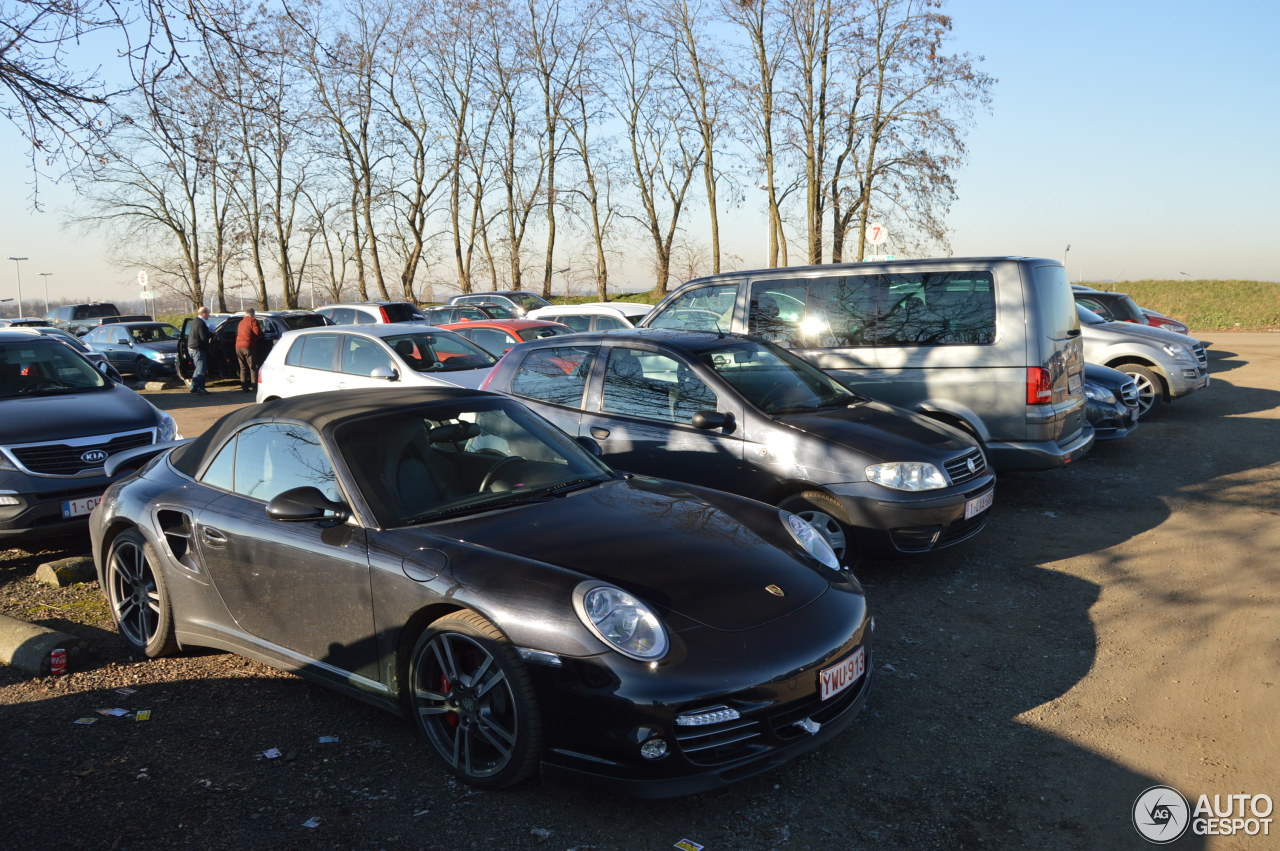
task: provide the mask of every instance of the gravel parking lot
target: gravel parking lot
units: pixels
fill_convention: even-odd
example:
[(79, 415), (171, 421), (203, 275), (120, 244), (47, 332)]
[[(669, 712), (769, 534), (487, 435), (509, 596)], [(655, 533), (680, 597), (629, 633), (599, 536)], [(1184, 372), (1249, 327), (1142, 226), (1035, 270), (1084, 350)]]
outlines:
[[(713, 793), (673, 801), (641, 802), (536, 780), (503, 793), (476, 793), (448, 779), (405, 721), (230, 654), (196, 653), (154, 662), (130, 657), (115, 634), (95, 583), (51, 589), (32, 578), (39, 563), (83, 551), (85, 542), (68, 541), (50, 550), (0, 552), (0, 612), (87, 638), (97, 658), (64, 678), (40, 678), (0, 667), (0, 749), (10, 766), (0, 777), (0, 833), (7, 847), (57, 848), (669, 848), (683, 839), (709, 848), (912, 847), (1143, 847), (1130, 819), (1133, 802), (1147, 787), (1166, 783), (1185, 795), (1280, 794), (1278, 713), (1280, 694), (1280, 334), (1209, 334), (1212, 387), (1164, 408), (1127, 440), (1098, 445), (1083, 461), (1059, 472), (1002, 476), (990, 527), (961, 548), (913, 560), (872, 564), (859, 571), (877, 618), (875, 683), (865, 712), (845, 736), (786, 767)], [(248, 397), (222, 385), (206, 398), (177, 391), (148, 394), (190, 437)], [(1275, 848), (1277, 827), (1269, 837), (1184, 835), (1178, 847)], [(115, 718), (95, 711), (119, 707), (130, 713)]]

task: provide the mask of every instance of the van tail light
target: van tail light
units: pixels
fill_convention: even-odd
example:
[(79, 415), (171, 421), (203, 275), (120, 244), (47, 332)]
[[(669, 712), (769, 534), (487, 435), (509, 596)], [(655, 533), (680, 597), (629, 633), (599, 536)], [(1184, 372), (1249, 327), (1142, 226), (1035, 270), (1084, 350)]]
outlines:
[(1026, 401), (1027, 405), (1037, 405), (1048, 404), (1052, 402), (1053, 386), (1051, 375), (1048, 369), (1040, 367), (1027, 367)]
[(503, 359), (499, 358), (498, 362), (493, 366), (483, 380), (478, 389), (483, 391), (487, 390)]
[(393, 320), (390, 317), (385, 307), (386, 306), (380, 306), (379, 311), (381, 315), (383, 323), (392, 323)]

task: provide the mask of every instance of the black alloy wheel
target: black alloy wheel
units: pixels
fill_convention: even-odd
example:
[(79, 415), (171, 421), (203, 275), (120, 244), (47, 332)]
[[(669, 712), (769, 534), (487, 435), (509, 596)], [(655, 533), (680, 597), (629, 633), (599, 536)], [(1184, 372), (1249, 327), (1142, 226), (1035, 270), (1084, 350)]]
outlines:
[(409, 663), (409, 704), (419, 727), (438, 755), (459, 779), (482, 790), (508, 787), (532, 775), (538, 766), (542, 742), (540, 717), (526, 669), (505, 636), (481, 616), (473, 612), (456, 612), (434, 621), (417, 640)]
[(105, 589), (112, 615), (123, 638), (133, 649), (150, 657), (169, 655), (179, 649), (174, 634), (170, 603), (155, 553), (138, 529), (129, 529), (118, 536), (113, 543), (107, 559)]

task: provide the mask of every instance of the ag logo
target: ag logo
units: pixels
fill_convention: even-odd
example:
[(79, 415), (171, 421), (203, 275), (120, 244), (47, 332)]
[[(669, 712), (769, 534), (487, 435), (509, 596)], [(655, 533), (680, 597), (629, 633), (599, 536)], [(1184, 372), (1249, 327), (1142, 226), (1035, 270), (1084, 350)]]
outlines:
[(1132, 816), (1134, 827), (1148, 841), (1158, 844), (1165, 844), (1175, 841), (1185, 833), (1190, 819), (1190, 810), (1186, 799), (1172, 787), (1160, 785), (1148, 788), (1134, 802)]
[(108, 454), (105, 450), (96, 449), (89, 450), (81, 454), (80, 459), (84, 462), (90, 464), (99, 464), (106, 460)]

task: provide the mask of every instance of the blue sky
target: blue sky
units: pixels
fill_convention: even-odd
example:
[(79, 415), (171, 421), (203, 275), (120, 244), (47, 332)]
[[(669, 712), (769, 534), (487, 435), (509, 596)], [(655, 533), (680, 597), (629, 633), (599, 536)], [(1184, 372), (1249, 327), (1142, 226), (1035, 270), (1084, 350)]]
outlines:
[[(990, 114), (980, 113), (968, 137), (969, 160), (958, 176), (958, 198), (949, 217), (954, 255), (1021, 254), (1061, 258), (1065, 255), (1072, 280), (1199, 279), (1237, 278), (1280, 281), (1280, 162), (1280, 52), (1273, 45), (1280, 28), (1280, 1), (1228, 0), (1213, 4), (1163, 0), (1091, 0), (1048, 4), (1014, 0), (951, 0), (947, 8), (955, 23), (953, 48), (986, 57), (980, 67), (997, 79)], [(12, 255), (31, 258), (20, 265), (27, 313), (43, 313), (44, 271), (53, 297), (127, 298), (137, 294), (136, 270), (111, 267), (102, 240), (63, 230), (61, 210), (77, 203), (69, 188), (44, 185), (45, 214), (28, 211), (28, 176), (16, 130), (0, 124), (0, 159), (7, 173), (0, 217), (0, 297), (16, 297), (15, 263), (2, 259)], [(763, 262), (757, 239), (748, 250), (736, 250), (749, 265)]]

